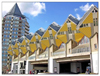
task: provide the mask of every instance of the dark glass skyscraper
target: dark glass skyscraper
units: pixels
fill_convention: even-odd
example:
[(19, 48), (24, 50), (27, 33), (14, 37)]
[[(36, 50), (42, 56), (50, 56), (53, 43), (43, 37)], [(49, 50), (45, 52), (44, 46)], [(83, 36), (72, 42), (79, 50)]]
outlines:
[(2, 71), (4, 72), (8, 70), (6, 69), (10, 69), (11, 61), (11, 56), (8, 56), (7, 51), (7, 50), (9, 46), (12, 42), (13, 41), (16, 39), (20, 38), (22, 36), (27, 36), (25, 35), (29, 34), (29, 25), (25, 16), (23, 15), (22, 14), (17, 4), (17, 2), (10, 11), (11, 12), (9, 12), (3, 17), (2, 24)]

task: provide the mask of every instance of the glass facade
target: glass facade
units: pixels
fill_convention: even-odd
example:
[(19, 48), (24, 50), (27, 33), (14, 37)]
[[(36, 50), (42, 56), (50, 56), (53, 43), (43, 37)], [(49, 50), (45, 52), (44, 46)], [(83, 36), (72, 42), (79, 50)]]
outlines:
[(85, 35), (83, 38), (79, 43), (79, 45), (87, 43), (89, 43), (89, 37), (88, 39)]

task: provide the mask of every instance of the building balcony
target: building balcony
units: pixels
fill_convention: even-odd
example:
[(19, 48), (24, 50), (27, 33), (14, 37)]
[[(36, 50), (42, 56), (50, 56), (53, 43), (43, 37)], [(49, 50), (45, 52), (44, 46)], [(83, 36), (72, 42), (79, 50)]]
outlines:
[(53, 58), (60, 58), (65, 57), (65, 48), (64, 47), (57, 50), (51, 54)]
[(33, 55), (32, 53), (31, 55), (32, 52), (29, 52), (28, 62), (29, 61), (35, 61), (36, 56), (34, 51)]
[[(57, 50), (56, 52), (52, 53), (53, 56), (62, 55), (64, 55), (65, 52), (63, 51), (59, 51)], [(59, 50), (61, 50), (60, 48)]]
[(39, 55), (37, 55), (37, 59), (35, 60), (48, 60), (48, 47), (47, 49), (43, 51), (43, 50), (40, 51), (39, 49)]
[(25, 30), (29, 31), (29, 28), (25, 28)]
[(28, 29), (29, 29), (29, 26), (26, 25), (25, 28)]
[(31, 56), (27, 58), (29, 59), (27, 60), (35, 60), (35, 56)]
[(26, 33), (30, 31), (26, 29), (25, 30)]
[(86, 55), (90, 55), (90, 50), (89, 43), (85, 43), (87, 44), (83, 44), (79, 45), (76, 47), (70, 50), (70, 52), (67, 56), (67, 57), (74, 56), (79, 56)]
[(79, 53), (81, 53), (90, 52), (90, 51), (89, 47), (81, 47), (83, 48), (73, 49), (72, 50), (72, 54)]
[(45, 50), (43, 53), (38, 56), (39, 59), (44, 58), (48, 58), (48, 50)]

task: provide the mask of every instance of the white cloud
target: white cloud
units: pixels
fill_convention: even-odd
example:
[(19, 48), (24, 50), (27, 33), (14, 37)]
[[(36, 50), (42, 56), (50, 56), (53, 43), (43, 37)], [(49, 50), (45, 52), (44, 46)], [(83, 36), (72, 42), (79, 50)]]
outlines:
[(45, 29), (41, 27), (42, 28), (38, 29), (44, 32), (45, 30)]
[(34, 35), (34, 33), (32, 32), (29, 33), (32, 35)]
[(78, 20), (82, 19), (81, 18), (79, 14), (76, 14)]
[(73, 9), (76, 11), (79, 9), (77, 8)]
[[(17, 3), (23, 15), (25, 13), (30, 14), (34, 16), (38, 16), (38, 14), (44, 13), (42, 12), (47, 10), (46, 9), (45, 3), (39, 3), (35, 2), (35, 3), (30, 2), (32, 3), (28, 3), (24, 2), (26, 3)], [(2, 14), (3, 16), (10, 11), (12, 7), (13, 7), (15, 3), (2, 3)]]
[(87, 3), (87, 4), (83, 6), (84, 5), (80, 6), (80, 9), (84, 11), (88, 11), (91, 6), (93, 6), (93, 4), (89, 5), (89, 3)]

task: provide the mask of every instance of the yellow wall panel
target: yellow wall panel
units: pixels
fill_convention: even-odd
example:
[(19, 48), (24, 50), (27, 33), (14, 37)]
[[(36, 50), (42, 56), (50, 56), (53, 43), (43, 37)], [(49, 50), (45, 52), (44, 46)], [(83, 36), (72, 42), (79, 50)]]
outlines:
[(93, 14), (91, 12), (83, 22), (83, 24), (89, 23), (93, 23)]
[(58, 39), (55, 39), (57, 47), (58, 46), (59, 47), (62, 43), (62, 41)]
[(8, 50), (12, 50), (11, 46), (9, 46)]
[(76, 30), (76, 26), (72, 21), (71, 24), (71, 28), (72, 32), (74, 30)]
[(6, 51), (11, 55), (13, 55), (12, 51)]
[(28, 44), (30, 41), (28, 38), (27, 40)]
[(46, 46), (42, 43), (41, 42), (41, 46), (44, 51), (46, 48)]
[(21, 45), (20, 41), (19, 44), (20, 45)]
[(18, 56), (19, 52), (18, 49), (14, 49), (13, 51), (14, 51), (17, 56)]
[(22, 45), (26, 45), (26, 43), (25, 38), (22, 42)]
[(31, 46), (30, 48), (33, 53), (35, 51)]
[(35, 35), (34, 35), (31, 40), (31, 42), (35, 42), (36, 40)]
[(18, 44), (16, 43), (14, 47), (14, 48), (18, 48)]
[(52, 34), (54, 38), (55, 35), (56, 33), (57, 32), (52, 29)]
[(38, 34), (38, 40), (42, 39), (41, 38), (40, 34), (39, 36)]
[(91, 27), (82, 27), (84, 28), (79, 28), (79, 31), (85, 35), (89, 38), (91, 37)]
[(48, 47), (50, 46), (49, 41), (50, 40), (41, 40), (41, 44), (42, 43)]
[(29, 44), (30, 47), (35, 50), (37, 49), (36, 46), (36, 44)]
[(57, 35), (58, 39), (59, 39), (63, 42), (66, 43), (67, 42), (67, 38), (66, 34), (64, 35)]
[(62, 32), (64, 31), (68, 31), (67, 24), (68, 23), (64, 23), (64, 24), (59, 31)]
[(25, 54), (27, 51), (26, 47), (20, 47), (20, 49), (21, 49), (23, 54)]
[(80, 33), (75, 33), (75, 41), (78, 42), (84, 37), (84, 34)]
[(49, 37), (49, 31), (48, 30), (44, 33), (43, 37)]

